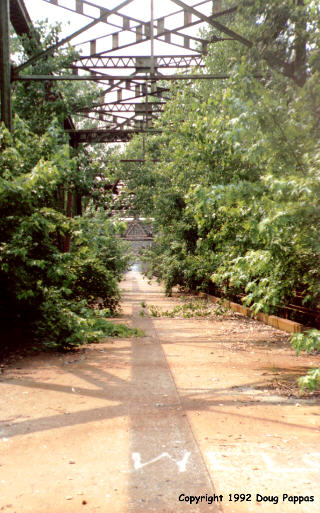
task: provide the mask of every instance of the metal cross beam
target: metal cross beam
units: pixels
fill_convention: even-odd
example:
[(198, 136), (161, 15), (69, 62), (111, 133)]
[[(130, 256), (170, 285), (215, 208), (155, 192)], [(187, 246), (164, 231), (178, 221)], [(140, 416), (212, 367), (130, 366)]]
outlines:
[(102, 143), (129, 142), (134, 135), (141, 133), (146, 133), (153, 134), (160, 133), (160, 131), (152, 130), (138, 129), (140, 130), (129, 129), (131, 130), (116, 130), (94, 129), (89, 130), (67, 130), (67, 133), (74, 136), (77, 139), (78, 143), (89, 143), (87, 144)]
[(136, 124), (136, 120), (140, 127), (140, 121), (146, 119), (151, 122), (152, 120), (157, 118), (157, 112), (147, 109), (143, 110), (136, 110), (127, 111), (123, 112), (133, 114), (133, 116), (128, 117), (121, 115), (121, 111), (114, 111), (114, 112), (106, 110), (91, 111), (90, 114), (85, 112), (81, 113), (77, 113), (78, 116), (93, 120), (93, 119), (101, 121), (106, 122), (110, 128), (113, 124), (118, 127), (127, 124), (131, 125)]
[[(73, 67), (80, 69), (84, 67), (98, 69), (127, 69), (132, 68), (137, 70), (137, 71), (151, 68), (150, 56), (100, 56), (81, 56), (79, 60), (82, 64)], [(201, 67), (205, 66), (202, 55), (174, 55), (170, 56), (155, 56), (155, 65), (156, 69), (160, 69)]]
[[(116, 75), (109, 76), (105, 75), (85, 75), (81, 76), (69, 75), (15, 75), (13, 79), (15, 81), (22, 81), (26, 82), (37, 81), (94, 81), (98, 82), (102, 80), (106, 81), (109, 80), (118, 80), (122, 79), (126, 81), (140, 81), (144, 82), (150, 80), (150, 75), (137, 75), (136, 77)], [(208, 80), (227, 79), (231, 76), (227, 73), (205, 74), (201, 74), (196, 74), (155, 75), (151, 77), (152, 81), (163, 81), (200, 80), (204, 79)]]
[(226, 34), (232, 38), (236, 40), (249, 47), (252, 47), (252, 43), (247, 39), (231, 30), (227, 27), (211, 18), (204, 15), (200, 12), (192, 7), (187, 5), (181, 0), (170, 0), (184, 9), (191, 14), (193, 14), (201, 20), (216, 28), (221, 32)]
[(83, 108), (78, 110), (77, 113), (89, 111), (99, 113), (99, 112), (108, 113), (120, 112), (124, 113), (131, 112), (145, 112), (146, 108), (150, 112), (162, 112), (165, 102), (149, 102), (148, 104), (139, 102), (127, 102), (125, 103), (119, 103), (109, 104), (107, 103), (89, 107)]

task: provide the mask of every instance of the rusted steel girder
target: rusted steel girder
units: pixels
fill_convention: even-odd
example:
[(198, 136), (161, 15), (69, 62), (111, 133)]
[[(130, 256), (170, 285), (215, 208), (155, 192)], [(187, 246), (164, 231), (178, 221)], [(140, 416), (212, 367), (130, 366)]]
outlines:
[(32, 27), (32, 21), (22, 0), (10, 0), (10, 19), (16, 33), (20, 36), (27, 34), (31, 31)]

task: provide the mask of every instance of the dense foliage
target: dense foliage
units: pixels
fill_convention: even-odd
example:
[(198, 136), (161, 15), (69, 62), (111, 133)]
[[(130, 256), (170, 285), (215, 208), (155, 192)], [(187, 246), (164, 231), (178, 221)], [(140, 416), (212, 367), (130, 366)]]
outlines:
[[(16, 118), (14, 139), (5, 130), (1, 129), (1, 168), (3, 172), (0, 183), (1, 238), (0, 275), (2, 294), (1, 298), (2, 326), (21, 325), (33, 336), (43, 340), (45, 344), (55, 347), (68, 347), (94, 339), (105, 329), (109, 332), (110, 328), (99, 313), (86, 307), (98, 299), (104, 310), (104, 317), (115, 312), (119, 301), (118, 282), (127, 266), (129, 254), (124, 254), (121, 240), (115, 236), (122, 226), (106, 218), (105, 212), (89, 207), (83, 217), (71, 218), (58, 208), (57, 191), (70, 182), (73, 168), (78, 168), (76, 156), (71, 157), (69, 144), (64, 144), (63, 130), (54, 125), (41, 137), (29, 131), (25, 123)], [(65, 245), (67, 239), (70, 246), (67, 251)]]
[[(15, 345), (17, 337), (28, 338), (52, 348), (70, 348), (86, 342), (97, 340), (103, 335), (136, 333), (122, 326), (112, 324), (105, 318), (116, 312), (119, 301), (118, 283), (129, 263), (130, 253), (119, 237), (123, 228), (122, 224), (108, 217), (108, 208), (112, 209), (112, 197), (107, 186), (111, 179), (101, 163), (101, 152), (71, 147), (63, 128), (63, 120), (71, 113), (75, 102), (87, 101), (98, 90), (70, 90), (70, 86), (50, 86), (37, 82), (29, 84), (20, 83), (14, 90), (14, 133), (10, 134), (4, 127), (0, 127), (0, 286), (0, 325), (9, 346)], [(73, 51), (64, 51), (37, 64), (37, 69), (41, 74), (61, 70), (62, 63), (74, 57)], [(24, 48), (17, 44), (17, 50), (22, 60), (32, 53), (33, 40), (24, 40)], [(44, 45), (53, 43), (58, 34), (54, 28), (44, 40)]]
[[(155, 229), (158, 233), (157, 245), (149, 253), (150, 271), (164, 281), (168, 294), (175, 285), (208, 290), (230, 297), (239, 298), (255, 312), (275, 313), (283, 304), (295, 302), (314, 309), (320, 303), (320, 281), (319, 196), (320, 190), (320, 114), (319, 8), (314, 1), (286, 0), (282, 1), (243, 2), (232, 27), (255, 43), (249, 48), (232, 41), (222, 46), (212, 45), (207, 58), (208, 72), (229, 71), (230, 79), (218, 82), (201, 81), (175, 86), (171, 91), (172, 97), (159, 124), (163, 134), (151, 139), (147, 145), (147, 164), (137, 172), (128, 165), (122, 170), (131, 188), (137, 190), (137, 205), (143, 193), (145, 199), (140, 204), (146, 214), (154, 217)], [(127, 152), (142, 146), (137, 138)], [(160, 158), (160, 164), (151, 164), (154, 158)]]

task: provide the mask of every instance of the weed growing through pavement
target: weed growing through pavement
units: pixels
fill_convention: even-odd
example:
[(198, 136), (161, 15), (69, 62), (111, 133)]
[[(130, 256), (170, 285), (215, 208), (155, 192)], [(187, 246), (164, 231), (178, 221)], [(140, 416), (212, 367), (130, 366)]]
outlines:
[(173, 318), (177, 317), (184, 318), (206, 318), (214, 316), (221, 316), (226, 314), (230, 310), (221, 303), (215, 304), (209, 303), (205, 300), (197, 299), (186, 300), (183, 296), (180, 298), (184, 303), (175, 306), (170, 310), (162, 310), (158, 306), (154, 305), (145, 305), (151, 317), (166, 317)]

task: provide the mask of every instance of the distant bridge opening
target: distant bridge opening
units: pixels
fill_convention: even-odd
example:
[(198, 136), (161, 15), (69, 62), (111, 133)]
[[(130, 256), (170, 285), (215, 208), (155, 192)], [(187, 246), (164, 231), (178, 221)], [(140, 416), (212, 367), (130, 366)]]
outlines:
[(150, 247), (153, 243), (154, 237), (153, 238), (152, 224), (144, 219), (135, 217), (133, 218), (127, 218), (123, 220), (129, 225), (123, 237), (123, 239), (131, 243), (132, 250), (137, 257), (141, 249)]

